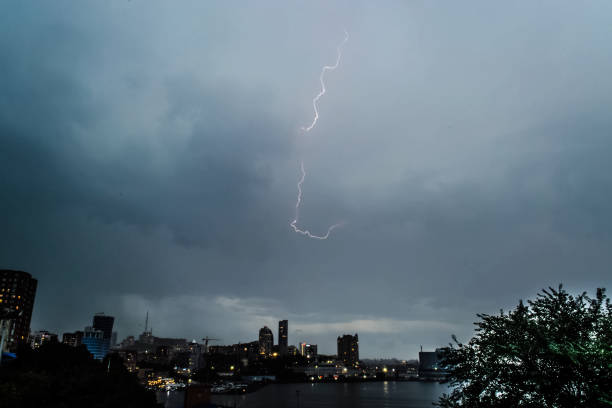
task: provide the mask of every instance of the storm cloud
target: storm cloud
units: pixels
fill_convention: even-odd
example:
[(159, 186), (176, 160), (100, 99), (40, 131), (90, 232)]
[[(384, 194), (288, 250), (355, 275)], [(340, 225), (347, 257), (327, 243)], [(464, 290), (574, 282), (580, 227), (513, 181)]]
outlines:
[[(115, 316), (120, 338), (140, 332), (147, 309), (156, 335), (199, 339), (206, 335), (231, 343), (256, 339), (258, 327), (289, 318), (289, 342), (317, 342), (321, 353), (334, 353), (336, 335), (358, 331), (362, 357), (414, 358), (420, 344), (429, 349), (446, 344), (452, 334), (469, 338), (476, 312), (492, 313), (535, 295), (540, 288), (563, 282), (571, 291), (610, 287), (612, 258), (612, 114), (612, 31), (610, 2), (462, 3), (406, 2), (266, 2), (262, 3), (186, 2), (178, 4), (136, 1), (24, 3), (5, 5), (0, 17), (0, 267), (26, 270), (40, 281), (31, 328), (61, 332), (82, 329), (99, 310)], [(346, 222), (326, 241), (311, 241), (290, 230), (301, 158), (307, 170), (300, 224), (318, 233), (334, 222)], [(320, 100), (318, 126), (305, 136), (298, 129), (311, 122), (321, 66), (332, 63), (345, 29), (351, 34), (338, 69), (327, 74), (327, 94)]]

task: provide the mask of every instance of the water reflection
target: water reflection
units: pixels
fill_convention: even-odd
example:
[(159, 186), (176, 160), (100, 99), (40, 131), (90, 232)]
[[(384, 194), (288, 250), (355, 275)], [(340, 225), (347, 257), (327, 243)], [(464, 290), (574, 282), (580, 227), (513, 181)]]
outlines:
[[(380, 382), (329, 384), (324, 383), (274, 384), (265, 387), (254, 393), (243, 395), (213, 395), (211, 403), (224, 406), (258, 408), (295, 408), (296, 406), (314, 408), (332, 407), (345, 408), (378, 408), (382, 407), (397, 408), (430, 408), (440, 395), (448, 390), (447, 386), (435, 383), (381, 381)], [(163, 404), (164, 408), (183, 408), (184, 400), (184, 391), (171, 391), (168, 395), (166, 391), (158, 393), (158, 401)]]

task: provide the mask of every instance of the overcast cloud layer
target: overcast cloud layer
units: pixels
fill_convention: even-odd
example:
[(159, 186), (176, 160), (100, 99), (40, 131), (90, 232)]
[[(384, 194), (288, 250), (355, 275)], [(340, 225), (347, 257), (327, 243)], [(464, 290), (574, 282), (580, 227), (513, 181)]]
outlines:
[[(158, 2), (134, 0), (103, 2), (12, 2), (0, 15), (0, 267), (26, 270), (40, 280), (31, 328), (62, 332), (83, 329), (100, 310), (115, 316), (120, 338), (141, 333), (147, 309), (156, 335), (199, 339), (207, 334), (226, 343), (254, 340), (261, 325), (273, 326), (276, 340), (278, 319), (290, 319), (289, 343), (318, 342), (320, 352), (334, 354), (336, 335), (359, 332), (362, 357), (415, 358), (420, 344), (429, 349), (449, 343), (451, 334), (469, 339), (476, 312), (492, 313), (535, 295), (540, 288), (561, 283), (573, 291), (610, 287), (612, 258), (612, 80), (612, 5), (609, 1), (469, 2)], [(301, 157), (308, 169), (300, 225), (322, 234), (331, 223), (346, 222), (326, 241), (310, 241), (290, 230)], [(320, 118), (316, 128), (304, 138), (298, 129), (312, 121), (312, 98), (318, 91), (321, 65), (332, 64), (345, 29), (351, 34), (338, 69), (327, 74), (327, 93), (319, 102)]]

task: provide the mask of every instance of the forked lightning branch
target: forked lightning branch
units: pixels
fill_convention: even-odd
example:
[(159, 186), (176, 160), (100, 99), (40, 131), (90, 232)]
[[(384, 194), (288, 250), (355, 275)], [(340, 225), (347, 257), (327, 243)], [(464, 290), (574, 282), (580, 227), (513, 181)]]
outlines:
[[(328, 238), (333, 230), (341, 225), (341, 223), (337, 223), (329, 226), (325, 234), (321, 235), (316, 235), (310, 232), (309, 230), (298, 227), (299, 216), (303, 193), (302, 186), (307, 175), (305, 170), (304, 161), (301, 159), (300, 164), (301, 175), (297, 185), (298, 193), (295, 208), (295, 218), (291, 221), (290, 225), (295, 232), (297, 233), (313, 239), (324, 240)], [(318, 94), (313, 99), (314, 117), (310, 125), (301, 128), (302, 134), (303, 136), (314, 129), (319, 119), (318, 102), (321, 97), (326, 93), (326, 90), (324, 78), (327, 71), (332, 71), (338, 68), (342, 54), (342, 48), (349, 38), (348, 32), (345, 29), (345, 36), (342, 42), (337, 47), (337, 57), (334, 65), (327, 65), (323, 66), (319, 77), (321, 88)]]

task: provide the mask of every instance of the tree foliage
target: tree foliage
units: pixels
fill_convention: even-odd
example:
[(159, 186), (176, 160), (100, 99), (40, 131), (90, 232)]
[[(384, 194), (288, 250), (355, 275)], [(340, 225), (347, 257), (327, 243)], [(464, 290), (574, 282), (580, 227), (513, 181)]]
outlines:
[(83, 345), (77, 348), (55, 342), (43, 344), (38, 350), (32, 350), (24, 346), (17, 352), (18, 358), (0, 368), (0, 407), (5, 408), (40, 407), (53, 408), (86, 407), (90, 408), (103, 407), (131, 407), (135, 408), (156, 407), (155, 395), (141, 386), (135, 376), (127, 371), (119, 357), (110, 355), (102, 362), (95, 360)]
[(585, 293), (575, 296), (567, 293), (560, 284), (558, 289), (543, 290), (534, 301), (528, 301), (527, 306), (521, 301), (514, 310), (496, 315), (479, 314), (475, 336), (466, 344), (460, 344), (453, 335), (454, 344), (448, 349), (444, 360), (451, 370), (450, 380), (452, 391), (440, 398), (438, 405), (445, 407), (568, 407), (612, 407), (612, 307), (604, 289), (598, 289), (595, 298), (591, 298)]

